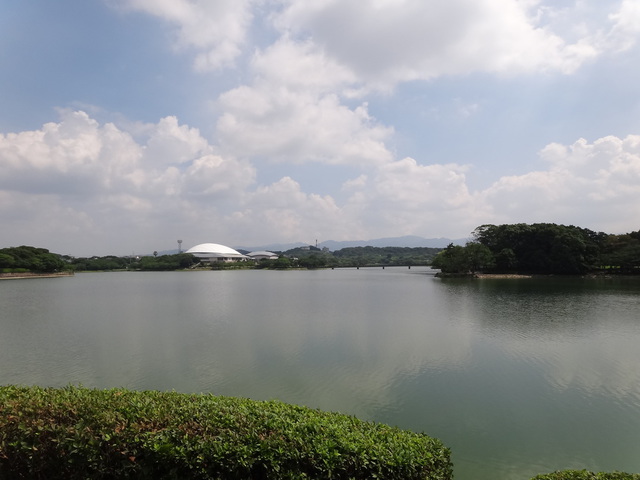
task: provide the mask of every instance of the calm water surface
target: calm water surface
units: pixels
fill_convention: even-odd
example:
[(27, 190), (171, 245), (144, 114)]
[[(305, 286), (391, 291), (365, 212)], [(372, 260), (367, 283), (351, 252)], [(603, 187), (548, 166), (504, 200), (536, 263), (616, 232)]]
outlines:
[(347, 413), (425, 433), (443, 440), (452, 450), (456, 480), (527, 480), (535, 474), (570, 468), (640, 472), (640, 281), (561, 279), (440, 280), (428, 268), (415, 268), (347, 269), (312, 271), (223, 271), (159, 273), (83, 273), (72, 278), (0, 281), (0, 384), (70, 385), (205, 392), (262, 399), (274, 399)]

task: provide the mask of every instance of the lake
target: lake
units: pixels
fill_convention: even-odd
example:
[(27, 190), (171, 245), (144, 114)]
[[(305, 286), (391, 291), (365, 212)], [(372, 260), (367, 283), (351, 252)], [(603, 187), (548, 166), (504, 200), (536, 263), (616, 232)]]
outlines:
[(0, 281), (0, 384), (55, 386), (81, 384), (87, 387), (172, 390), (279, 400), (357, 416), (438, 437), (451, 449), (456, 480), (527, 480), (536, 474), (571, 468), (640, 472), (640, 280), (559, 278), (529, 279), (438, 279), (427, 266), (303, 271), (238, 270), (234, 271), (82, 273), (68, 278)]

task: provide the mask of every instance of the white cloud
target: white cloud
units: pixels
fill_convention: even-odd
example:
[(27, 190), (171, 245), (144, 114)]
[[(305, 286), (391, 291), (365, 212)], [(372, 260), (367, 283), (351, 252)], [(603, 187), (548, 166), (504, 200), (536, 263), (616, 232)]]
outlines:
[[(612, 14), (613, 27), (606, 16), (595, 21), (597, 29), (584, 25), (572, 25), (572, 36), (565, 30), (553, 31), (554, 7), (535, 2), (512, 0), (441, 0), (429, 2), (414, 0), (379, 1), (375, 0), (327, 0), (310, 3), (296, 0), (289, 0), (281, 13), (275, 17), (274, 24), (282, 31), (304, 40), (313, 42), (326, 53), (357, 73), (360, 79), (375, 87), (388, 88), (398, 82), (474, 72), (513, 73), (547, 70), (571, 73), (586, 61), (617, 45), (628, 46), (635, 40), (638, 23), (628, 19), (637, 17), (637, 1), (624, 1), (618, 14)], [(562, 15), (566, 20), (577, 6)], [(572, 39), (576, 32), (582, 34)]]
[[(239, 200), (255, 179), (255, 169), (247, 163), (214, 155), (211, 147), (195, 129), (180, 124), (172, 117), (163, 118), (155, 125), (146, 125), (147, 143), (138, 144), (130, 134), (109, 123), (102, 125), (83, 112), (63, 111), (60, 122), (45, 124), (41, 130), (0, 135), (0, 190), (5, 201), (2, 216), (29, 227), (24, 229), (12, 228), (11, 236), (25, 238), (47, 229), (59, 240), (84, 230), (87, 242), (92, 236), (101, 250), (114, 243), (118, 231), (143, 237), (147, 243), (159, 231), (190, 222), (215, 221), (218, 209), (224, 210)], [(18, 220), (8, 212), (20, 212)]]
[(636, 0), (623, 0), (618, 11), (610, 15), (610, 19), (613, 23), (613, 26), (605, 36), (606, 42), (606, 47), (615, 51), (623, 51), (629, 49), (637, 43), (640, 32), (640, 3)]
[(247, 32), (252, 20), (251, 0), (218, 0), (214, 1), (202, 0), (113, 0), (125, 8), (144, 12), (166, 20), (177, 28), (176, 45), (181, 48), (194, 48), (197, 52), (194, 65), (197, 70), (211, 70), (229, 66), (233, 64), (237, 57), (241, 54), (246, 40)]
[[(538, 0), (437, 0), (429, 2), (418, 0), (321, 0), (316, 1), (286, 0), (265, 3), (257, 0), (109, 0), (114, 4), (130, 10), (140, 11), (165, 20), (175, 28), (175, 46), (194, 50), (196, 69), (203, 71), (232, 66), (246, 48), (248, 32), (256, 14), (260, 15), (265, 4), (268, 8), (265, 16), (282, 35), (281, 39), (292, 48), (313, 49), (316, 55), (323, 55), (333, 70), (340, 69), (339, 77), (357, 79), (370, 87), (387, 89), (399, 82), (475, 72), (514, 73), (549, 70), (571, 73), (587, 61), (605, 52), (626, 50), (636, 43), (639, 31), (640, 8), (636, 0), (622, 0), (614, 12), (610, 2), (596, 8), (580, 1), (568, 7)], [(312, 81), (314, 76), (303, 75), (283, 62), (277, 63), (289, 77)]]
[(263, 84), (252, 87), (240, 87), (224, 94), (219, 101), (225, 112), (217, 123), (217, 131), (222, 148), (241, 156), (267, 158), (271, 161), (301, 164), (312, 161), (330, 164), (353, 164), (363, 166), (387, 161), (393, 158), (384, 143), (391, 133), (391, 129), (377, 124), (369, 114), (366, 103), (352, 110), (341, 104), (337, 96), (329, 94), (318, 97), (312, 94), (295, 92), (283, 89), (272, 91)]
[(390, 136), (393, 130), (379, 124), (369, 114), (366, 102), (352, 109), (343, 104), (340, 97), (335, 91), (346, 90), (352, 79), (350, 73), (337, 65), (321, 53), (310, 48), (309, 44), (297, 45), (282, 40), (265, 51), (256, 54), (253, 61), (254, 83), (241, 86), (220, 95), (219, 106), (223, 113), (217, 124), (217, 133), (221, 147), (240, 156), (267, 158), (272, 161), (302, 164), (310, 161), (331, 164), (353, 164), (361, 166), (389, 161), (392, 157), (384, 143)]
[(640, 196), (640, 135), (631, 135), (623, 139), (613, 136), (603, 137), (590, 144), (582, 138), (569, 146), (550, 144), (541, 151), (540, 156), (550, 165), (548, 170), (533, 172), (524, 175), (503, 177), (482, 194), (483, 200), (490, 204), (497, 221), (502, 223), (516, 220), (522, 222), (551, 222), (577, 225), (612, 233), (623, 233), (628, 231), (629, 219), (640, 218), (640, 204), (636, 201)]
[(189, 198), (200, 197), (210, 200), (217, 199), (236, 200), (242, 196), (246, 188), (253, 183), (255, 175), (254, 168), (248, 164), (227, 159), (212, 154), (196, 159), (184, 173), (182, 194)]
[(207, 140), (202, 137), (198, 129), (189, 127), (185, 125), (179, 125), (176, 116), (164, 117), (157, 125), (149, 125), (149, 138), (144, 148), (144, 162), (150, 166), (157, 166), (181, 164), (191, 161), (195, 158), (213, 152)]
[[(9, 226), (6, 242), (21, 244), (36, 238), (47, 239), (47, 247), (61, 252), (82, 232), (84, 244), (93, 250), (75, 254), (107, 254), (110, 245), (155, 245), (172, 237), (242, 244), (300, 241), (312, 242), (317, 238), (338, 240), (411, 234), (464, 237), (480, 224), (542, 221), (577, 225), (612, 233), (629, 231), (629, 218), (640, 218), (640, 135), (602, 137), (591, 143), (581, 138), (571, 145), (549, 144), (539, 154), (549, 168), (517, 176), (503, 177), (484, 191), (470, 192), (466, 181), (471, 167), (455, 164), (422, 164), (411, 158), (375, 163), (353, 179), (341, 179), (345, 200), (340, 202), (328, 195), (306, 192), (296, 180), (287, 176), (271, 184), (255, 187), (256, 170), (250, 163), (215, 153), (216, 148), (201, 137), (197, 130), (168, 117), (145, 127), (145, 139), (136, 142), (130, 134), (109, 123), (102, 125), (83, 112), (63, 111), (60, 122), (45, 124), (40, 130), (0, 135), (0, 215)], [(165, 144), (171, 154), (151, 163), (146, 153)]]
[(242, 243), (261, 241), (254, 236), (260, 231), (260, 237), (282, 242), (300, 241), (313, 242), (320, 234), (322, 238), (344, 238), (357, 231), (357, 227), (351, 225), (340, 208), (330, 196), (304, 193), (297, 182), (289, 177), (285, 177), (270, 185), (259, 187), (256, 191), (247, 195), (245, 201), (240, 208), (226, 219), (229, 225), (240, 238), (246, 238)]
[[(176, 33), (175, 46), (193, 50), (195, 68), (202, 71), (232, 66), (247, 47), (248, 31), (256, 15), (261, 22), (269, 19), (281, 36), (273, 45), (266, 47), (267, 53), (254, 58), (254, 67), (290, 86), (298, 81), (310, 88), (316, 82), (332, 81), (336, 85), (345, 82), (351, 86), (351, 95), (361, 94), (371, 88), (387, 90), (402, 82), (478, 72), (515, 74), (545, 71), (574, 72), (587, 61), (605, 53), (624, 51), (636, 45), (640, 31), (640, 8), (636, 0), (623, 0), (614, 7), (613, 1), (595, 5), (586, 2), (576, 2), (568, 7), (540, 0), (437, 0), (429, 2), (417, 0), (320, 0), (312, 2), (293, 0), (266, 2), (258, 0), (108, 0), (113, 4), (161, 18), (173, 26)], [(349, 92), (345, 85), (342, 94)]]
[[(23, 132), (15, 134), (0, 135), (0, 155), (3, 165), (0, 175), (0, 185), (5, 189), (24, 192), (69, 194), (99, 192), (103, 191), (113, 178), (109, 175), (117, 169), (125, 168), (140, 157), (140, 151), (130, 137), (119, 132), (111, 124), (100, 127), (96, 121), (90, 118), (83, 112), (64, 112), (61, 123), (46, 123), (41, 130)], [(116, 154), (111, 158), (105, 158), (103, 153)]]
[(10, 191), (0, 189), (0, 217), (3, 223), (3, 243), (2, 248), (10, 246), (29, 245), (51, 249), (59, 253), (66, 253), (78, 248), (74, 239), (89, 238), (96, 227), (97, 217), (71, 205), (55, 195), (46, 194), (36, 195), (29, 193)]
[(344, 208), (353, 222), (361, 222), (363, 228), (375, 236), (387, 236), (389, 231), (421, 235), (436, 234), (437, 224), (447, 223), (449, 235), (464, 236), (475, 227), (474, 222), (485, 214), (466, 185), (466, 175), (467, 167), (459, 165), (419, 165), (412, 157), (381, 165), (370, 178), (360, 177), (345, 184), (345, 188), (352, 193)]
[(357, 82), (357, 78), (350, 69), (346, 68), (327, 55), (311, 41), (295, 42), (285, 35), (263, 51), (257, 51), (252, 60), (252, 67), (257, 77), (265, 80), (275, 85), (285, 86), (289, 89), (309, 91), (318, 94), (334, 91), (340, 92), (347, 87)]

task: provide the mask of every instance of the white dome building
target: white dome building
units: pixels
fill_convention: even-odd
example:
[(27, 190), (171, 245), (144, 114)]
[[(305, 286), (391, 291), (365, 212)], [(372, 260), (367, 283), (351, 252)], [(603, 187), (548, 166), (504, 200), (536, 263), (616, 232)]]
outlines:
[(185, 252), (193, 255), (202, 262), (214, 263), (217, 262), (231, 262), (247, 260), (246, 256), (231, 248), (223, 245), (212, 243), (204, 243), (195, 246), (189, 249)]
[(270, 259), (271, 260), (278, 259), (279, 257), (278, 255), (272, 252), (268, 251), (253, 251), (255, 252), (248, 253), (247, 256), (254, 260)]

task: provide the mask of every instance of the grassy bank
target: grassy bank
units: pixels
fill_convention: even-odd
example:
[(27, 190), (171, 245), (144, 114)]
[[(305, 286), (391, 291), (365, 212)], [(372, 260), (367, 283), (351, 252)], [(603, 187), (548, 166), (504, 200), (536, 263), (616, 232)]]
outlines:
[(6, 386), (0, 388), (0, 478), (155, 478), (222, 479), (307, 479), (315, 478), (350, 479), (398, 479), (447, 480), (452, 478), (449, 452), (438, 439), (379, 424), (361, 421), (353, 417), (290, 405), (275, 401), (260, 402), (237, 398), (157, 392), (137, 392), (120, 389), (98, 390), (70, 387), (62, 389)]

